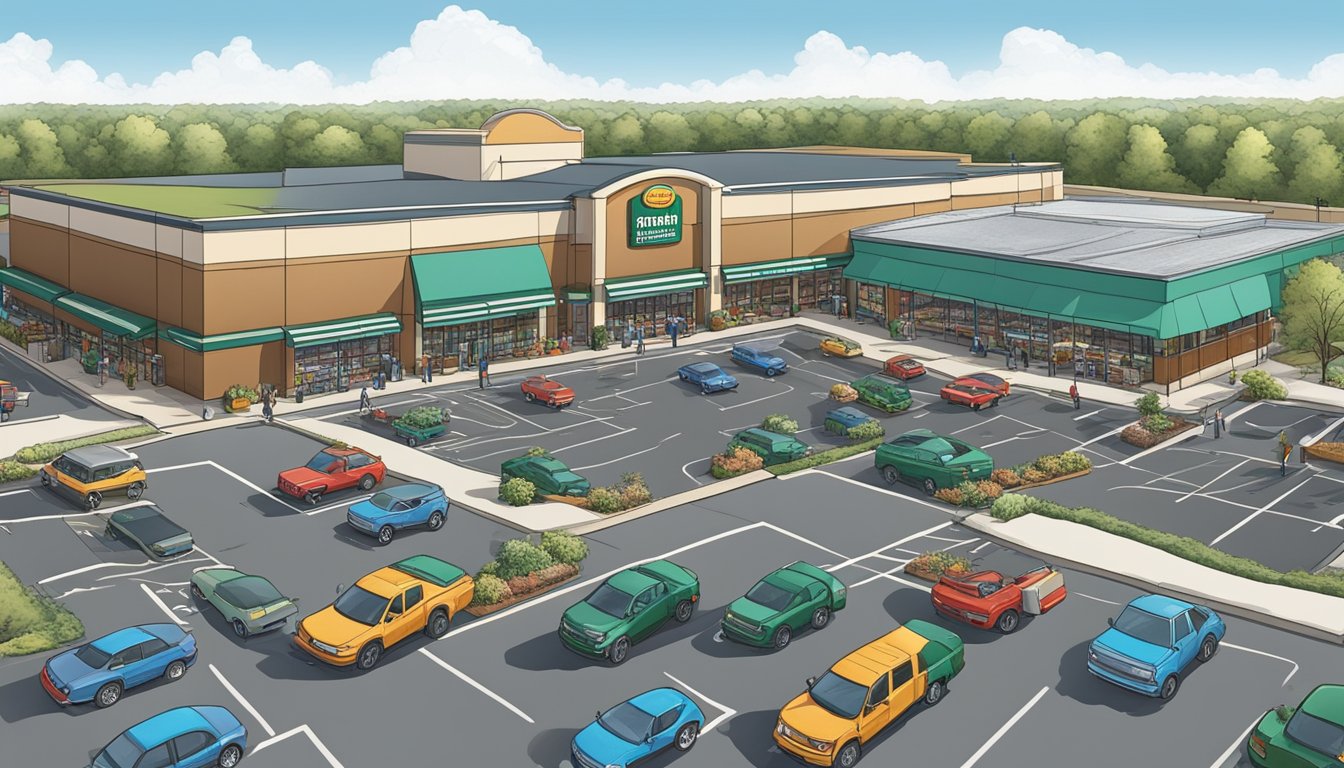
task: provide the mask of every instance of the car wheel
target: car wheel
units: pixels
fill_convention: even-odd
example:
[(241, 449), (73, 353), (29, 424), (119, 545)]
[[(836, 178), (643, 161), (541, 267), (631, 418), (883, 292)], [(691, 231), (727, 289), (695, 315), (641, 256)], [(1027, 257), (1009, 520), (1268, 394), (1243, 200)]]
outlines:
[(997, 407), (998, 402), (1000, 398), (997, 397), (992, 400), (991, 399), (990, 404), (989, 404), (991, 408)]
[(774, 369), (766, 369), (765, 373), (767, 377), (772, 377), (776, 375), (777, 371)]
[(242, 621), (238, 619), (234, 619), (232, 622), (232, 627), (235, 635), (242, 639), (246, 639), (248, 636), (248, 629)]
[(102, 501), (102, 494), (96, 491), (89, 491), (85, 497), (85, 504), (90, 510), (97, 509), (100, 505)]
[(699, 722), (691, 722), (684, 725), (677, 733), (674, 742), (675, 748), (679, 751), (684, 752), (688, 751), (693, 747), (697, 740), (699, 731)]
[(366, 474), (360, 478), (358, 486), (361, 491), (370, 491), (376, 484), (376, 480), (372, 474)]
[(1169, 700), (1175, 696), (1179, 688), (1179, 680), (1178, 676), (1173, 674), (1167, 677), (1163, 682), (1159, 692), (1160, 699)]
[(833, 765), (843, 768), (852, 768), (858, 763), (860, 755), (860, 747), (856, 741), (850, 741), (839, 752)]
[(925, 693), (924, 700), (927, 705), (931, 707), (940, 702), (945, 691), (942, 680), (936, 680), (929, 683)]
[(191, 593), (193, 597), (199, 600), (204, 601), (207, 599), (203, 591), (195, 584), (191, 584)]
[(447, 611), (442, 608), (438, 608), (432, 614), (426, 626), (425, 631), (428, 636), (433, 639), (438, 639), (443, 637), (449, 630), (451, 623), (451, 619)]
[(532, 403), (536, 400), (534, 394), (530, 392), (525, 392), (525, 399), (528, 403)]
[(702, 384), (701, 387), (701, 393), (706, 395), (709, 394), (709, 390), (707, 385)]
[(380, 660), (383, 649), (379, 643), (373, 642), (363, 647), (359, 652), (356, 663), (356, 667), (361, 670), (366, 671), (373, 668)]
[(895, 466), (889, 465), (882, 468), (882, 475), (884, 480), (890, 485), (895, 485), (899, 483), (901, 479), (900, 473)]
[(694, 603), (689, 600), (683, 600), (677, 604), (675, 611), (675, 618), (680, 623), (685, 623), (691, 619), (694, 611)]
[(435, 531), (442, 527), (444, 520), (444, 516), (442, 512), (437, 511), (431, 514), (427, 522), (427, 526), (431, 531)]
[(51, 483), (51, 480), (49, 475), (43, 471), (40, 474), (40, 484), (44, 487), (50, 487)]
[(320, 491), (313, 490), (306, 493), (304, 499), (309, 505), (314, 506), (321, 500), (322, 494)]
[(138, 481), (128, 486), (126, 494), (128, 499), (133, 501), (139, 499), (143, 493), (146, 487), (144, 483)]
[(97, 692), (94, 699), (95, 707), (102, 708), (106, 708), (116, 704), (120, 699), (123, 691), (121, 683), (115, 682), (110, 682), (101, 687)]
[(999, 617), (995, 625), (998, 630), (1003, 634), (1010, 634), (1018, 628), (1020, 622), (1020, 618), (1018, 612), (1012, 609), (1007, 609)]
[(407, 436), (407, 443), (408, 447), (415, 448), (418, 442), (417, 439), (413, 436)]
[(1217, 650), (1218, 642), (1212, 635), (1204, 637), (1198, 655), (1198, 660), (1202, 663), (1206, 662), (1213, 657)]
[(240, 762), (242, 755), (242, 751), (240, 747), (230, 744), (225, 747), (221, 752), (218, 762), (219, 768), (234, 768)]
[(376, 540), (379, 545), (386, 545), (392, 541), (394, 534), (393, 528), (389, 525), (384, 525), (379, 529)]
[(780, 650), (788, 646), (792, 638), (792, 631), (786, 624), (777, 629), (772, 639), (772, 645), (775, 650)]
[(938, 488), (937, 483), (931, 478), (926, 478), (922, 484), (923, 489), (927, 495), (932, 496), (937, 492)]
[(687, 375), (683, 373), (678, 374), (680, 381), (684, 382), (688, 380), (688, 379)]
[(608, 659), (612, 665), (619, 665), (625, 661), (628, 656), (630, 644), (628, 638), (622, 636), (615, 641), (608, 650)]
[(185, 674), (187, 670), (186, 664), (181, 661), (174, 661), (168, 665), (165, 671), (165, 678), (171, 681), (181, 679)]
[(824, 606), (816, 609), (813, 613), (811, 621), (811, 625), (813, 629), (818, 630), (822, 629), (827, 626), (831, 618), (831, 610)]
[(981, 409), (981, 404), (977, 403), (973, 403), (975, 404), (972, 404), (972, 410), (978, 413)]

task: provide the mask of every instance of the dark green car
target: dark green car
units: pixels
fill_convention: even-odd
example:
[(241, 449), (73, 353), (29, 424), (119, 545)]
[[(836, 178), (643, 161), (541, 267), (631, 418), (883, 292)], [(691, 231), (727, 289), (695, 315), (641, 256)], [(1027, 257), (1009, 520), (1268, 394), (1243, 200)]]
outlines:
[(964, 481), (973, 481), (988, 478), (994, 469), (993, 459), (981, 450), (954, 438), (940, 435), (926, 429), (917, 429), (902, 434), (878, 446), (875, 456), (875, 466), (889, 485), (904, 481), (920, 486), (928, 495), (933, 495), (938, 489), (953, 487)]
[(736, 447), (746, 448), (760, 456), (766, 466), (792, 461), (802, 458), (810, 453), (810, 447), (791, 436), (767, 431), (759, 428), (749, 428), (738, 433), (729, 441), (727, 449), (729, 453)]
[(606, 659), (613, 665), (621, 664), (628, 656), (630, 646), (648, 637), (674, 617), (680, 624), (690, 620), (700, 595), (700, 585), (695, 572), (665, 560), (657, 560), (619, 572), (610, 577), (587, 597), (564, 611), (558, 634), (566, 647), (588, 658)]
[(846, 586), (829, 573), (809, 563), (798, 561), (777, 570), (757, 582), (744, 596), (732, 602), (727, 609), (720, 625), (724, 636), (735, 641), (759, 647), (782, 649), (789, 644), (794, 634), (808, 627), (819, 630), (827, 626), (833, 614), (846, 606)]
[(873, 374), (852, 382), (850, 386), (857, 390), (859, 402), (889, 413), (904, 411), (910, 408), (913, 399), (909, 389), (901, 382), (895, 379), (877, 374)]
[(1324, 684), (1314, 689), (1297, 708), (1279, 707), (1266, 713), (1249, 735), (1247, 749), (1250, 762), (1259, 768), (1315, 768), (1338, 767), (1344, 760), (1344, 685)]
[(516, 477), (530, 481), (536, 488), (538, 495), (587, 496), (590, 491), (590, 484), (586, 479), (574, 473), (563, 463), (548, 456), (523, 456), (505, 461), (501, 466), (501, 482)]

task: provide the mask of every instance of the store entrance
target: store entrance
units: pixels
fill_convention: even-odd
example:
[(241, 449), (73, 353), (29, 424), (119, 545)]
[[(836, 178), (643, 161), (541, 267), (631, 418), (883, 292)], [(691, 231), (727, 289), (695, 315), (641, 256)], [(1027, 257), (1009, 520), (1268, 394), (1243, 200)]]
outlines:
[(396, 333), (370, 338), (344, 341), (295, 349), (295, 387), (307, 395), (347, 391), (352, 388), (365, 386), (372, 383), (383, 362), (383, 355), (391, 356), (395, 348)]

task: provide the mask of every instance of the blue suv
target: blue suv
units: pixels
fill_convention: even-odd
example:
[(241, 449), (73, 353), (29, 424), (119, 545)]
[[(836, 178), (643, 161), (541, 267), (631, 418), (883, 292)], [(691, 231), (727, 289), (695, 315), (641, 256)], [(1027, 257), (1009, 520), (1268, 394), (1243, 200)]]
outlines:
[(767, 348), (763, 346), (750, 344), (735, 344), (730, 352), (733, 360), (740, 364), (760, 368), (767, 376), (771, 377), (787, 371), (787, 364), (782, 358), (775, 355)]
[(1206, 662), (1213, 656), (1226, 631), (1225, 622), (1211, 609), (1164, 596), (1147, 595), (1134, 600), (1122, 610), (1118, 617), (1108, 620), (1110, 628), (1091, 642), (1088, 653), (1088, 671), (1108, 682), (1139, 693), (1167, 700), (1176, 694), (1183, 676), (1193, 661)]
[(726, 373), (717, 365), (702, 362), (689, 364), (679, 368), (677, 372), (679, 379), (698, 386), (703, 394), (720, 391), (737, 389), (738, 383), (734, 377)]

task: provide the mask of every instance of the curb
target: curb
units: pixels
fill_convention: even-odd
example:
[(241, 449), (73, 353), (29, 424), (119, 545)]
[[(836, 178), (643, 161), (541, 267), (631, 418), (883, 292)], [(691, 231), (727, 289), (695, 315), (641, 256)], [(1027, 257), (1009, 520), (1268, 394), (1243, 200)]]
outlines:
[(772, 474), (762, 469), (731, 478), (715, 481), (710, 484), (654, 501), (639, 507), (594, 521), (581, 523), (562, 528), (567, 532), (577, 535), (585, 535), (601, 531), (614, 526), (673, 508), (692, 503), (755, 484), (762, 481), (777, 478)]

